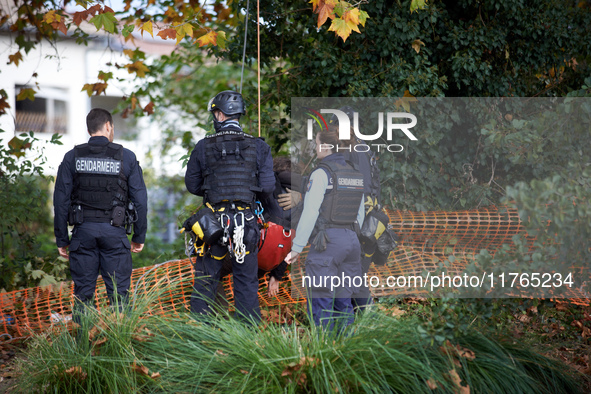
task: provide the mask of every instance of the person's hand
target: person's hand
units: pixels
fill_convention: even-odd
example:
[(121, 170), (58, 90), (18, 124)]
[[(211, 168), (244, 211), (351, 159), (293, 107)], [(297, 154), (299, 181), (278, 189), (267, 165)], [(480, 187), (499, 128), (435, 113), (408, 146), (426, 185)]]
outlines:
[(273, 297), (277, 295), (279, 290), (279, 283), (280, 283), (275, 277), (271, 275), (268, 285), (268, 294), (267, 292), (268, 297)]
[(69, 246), (70, 245), (63, 247), (58, 247), (58, 251), (59, 255), (67, 260), (69, 260), (68, 248)]
[(131, 242), (131, 252), (136, 253), (138, 253), (142, 251), (144, 246), (144, 244), (142, 243)]
[(301, 194), (288, 188), (285, 189), (289, 192), (287, 193), (278, 195), (278, 200), (279, 206), (286, 210), (291, 209), (297, 205), (301, 202)]
[(297, 261), (298, 257), (300, 253), (296, 252), (292, 250), (292, 252), (291, 250), (287, 256), (286, 255), (285, 261), (288, 265), (293, 263), (293, 262)]

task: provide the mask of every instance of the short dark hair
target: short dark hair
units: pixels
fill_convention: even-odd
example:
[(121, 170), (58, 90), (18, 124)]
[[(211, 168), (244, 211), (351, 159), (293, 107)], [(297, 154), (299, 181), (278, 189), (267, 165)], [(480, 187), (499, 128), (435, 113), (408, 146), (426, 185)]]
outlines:
[(291, 161), (289, 157), (283, 156), (277, 156), (273, 158), (273, 170), (278, 173), (286, 171), (291, 171)]
[(110, 112), (104, 109), (100, 108), (93, 108), (88, 114), (86, 118), (87, 130), (92, 135), (98, 131), (102, 129), (105, 123), (109, 123), (113, 124), (112, 116)]

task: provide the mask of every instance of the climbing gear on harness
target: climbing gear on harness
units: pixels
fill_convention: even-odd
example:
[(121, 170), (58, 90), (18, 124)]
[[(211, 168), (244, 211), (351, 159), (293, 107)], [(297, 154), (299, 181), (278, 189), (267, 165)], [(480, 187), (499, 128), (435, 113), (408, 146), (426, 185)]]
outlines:
[[(234, 245), (233, 252), (237, 263), (241, 264), (244, 263), (244, 258), (246, 254), (246, 246), (243, 241), (245, 226), (244, 212), (239, 212), (234, 214), (234, 228), (233, 237)], [(240, 224), (238, 218), (241, 218)]]

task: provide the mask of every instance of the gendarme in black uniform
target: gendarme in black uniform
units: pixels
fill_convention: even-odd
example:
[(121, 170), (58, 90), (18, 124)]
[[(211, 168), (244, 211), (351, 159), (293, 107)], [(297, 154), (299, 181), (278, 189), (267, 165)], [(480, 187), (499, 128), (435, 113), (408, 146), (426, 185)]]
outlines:
[[(220, 217), (221, 225), (227, 225), (228, 239), (210, 246), (203, 256), (197, 256), (194, 268), (195, 277), (193, 295), (191, 299), (191, 311), (195, 313), (208, 313), (215, 297), (224, 258), (231, 258), (233, 275), (234, 297), (237, 311), (241, 316), (258, 321), (260, 317), (258, 298), (258, 270), (257, 253), (259, 230), (253, 206), (257, 196), (273, 193), (275, 184), (270, 147), (262, 140), (248, 135), (243, 132), (238, 122), (239, 116), (245, 113), (242, 97), (238, 92), (224, 91), (215, 96), (209, 104), (209, 111), (214, 113), (214, 126), (216, 133), (206, 137), (197, 143), (188, 161), (185, 182), (188, 191), (199, 196), (203, 196), (204, 204), (209, 203)], [(216, 110), (221, 111), (220, 117), (227, 118), (223, 121), (216, 119)]]
[[(130, 284), (132, 267), (131, 246), (126, 234), (124, 223), (117, 226), (119, 220), (126, 215), (126, 208), (129, 202), (134, 203), (137, 212), (132, 241), (136, 251), (140, 251), (145, 240), (147, 225), (147, 194), (141, 169), (134, 153), (118, 144), (113, 143), (105, 136), (95, 136), (91, 135), (88, 143), (77, 146), (66, 154), (59, 168), (54, 193), (54, 230), (60, 254), (68, 247), (71, 273), (75, 285), (74, 294), (81, 302), (90, 303), (94, 296), (98, 273), (102, 275), (109, 298), (112, 299), (115, 281), (118, 295), (125, 301)], [(112, 119), (107, 110), (93, 109), (86, 118), (90, 134), (92, 125), (89, 121), (90, 117), (105, 127), (99, 131), (109, 130), (112, 134)], [(74, 225), (71, 241), (68, 232), (68, 219)]]

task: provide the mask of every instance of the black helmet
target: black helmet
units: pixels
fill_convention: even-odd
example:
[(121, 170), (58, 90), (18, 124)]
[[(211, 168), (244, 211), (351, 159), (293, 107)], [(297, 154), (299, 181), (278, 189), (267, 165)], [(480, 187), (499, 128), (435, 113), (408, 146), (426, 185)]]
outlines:
[(212, 112), (217, 109), (224, 113), (224, 114), (228, 116), (237, 115), (245, 115), (245, 106), (244, 101), (241, 94), (237, 92), (228, 90), (219, 93), (213, 98), (212, 98), (208, 104), (208, 111)]

